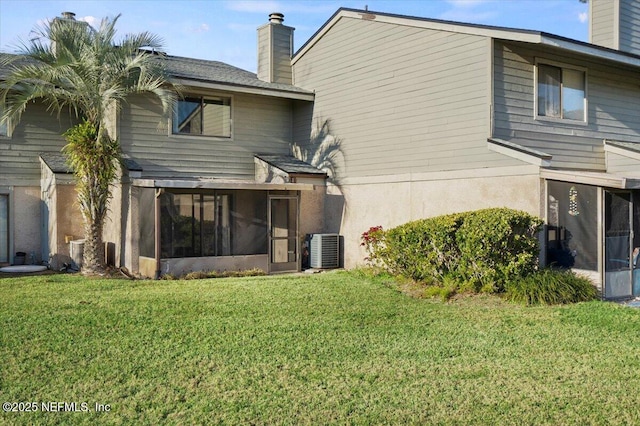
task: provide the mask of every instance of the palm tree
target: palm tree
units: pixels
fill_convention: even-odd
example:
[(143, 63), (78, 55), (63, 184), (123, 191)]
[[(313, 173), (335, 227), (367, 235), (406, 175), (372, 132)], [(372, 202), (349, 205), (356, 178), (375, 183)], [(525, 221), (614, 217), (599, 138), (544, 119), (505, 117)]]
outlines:
[(3, 54), (0, 58), (0, 66), (7, 72), (0, 95), (0, 103), (5, 107), (0, 122), (15, 124), (32, 101), (39, 100), (58, 115), (67, 110), (81, 122), (64, 133), (68, 143), (63, 150), (75, 174), (79, 205), (84, 221), (85, 245), (84, 250), (83, 273), (95, 273), (104, 268), (104, 246), (102, 235), (109, 202), (121, 160), (120, 146), (110, 131), (117, 110), (131, 93), (151, 93), (161, 101), (165, 116), (170, 114), (176, 95), (176, 87), (171, 85), (162, 65), (162, 55), (155, 54), (162, 46), (161, 38), (147, 32), (124, 36), (117, 44), (115, 26), (119, 17), (102, 19), (98, 30), (73, 18), (73, 14), (66, 14), (65, 19), (57, 18), (34, 31), (36, 36), (27, 43), (22, 43), (17, 55)]

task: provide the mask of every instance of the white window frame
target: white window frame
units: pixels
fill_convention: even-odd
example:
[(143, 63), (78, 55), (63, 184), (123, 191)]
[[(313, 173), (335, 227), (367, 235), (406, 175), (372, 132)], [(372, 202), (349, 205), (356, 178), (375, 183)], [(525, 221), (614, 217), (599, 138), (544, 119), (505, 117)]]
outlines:
[[(550, 60), (539, 58), (535, 58), (534, 75), (534, 119), (536, 120), (560, 123), (582, 125), (588, 125), (588, 119), (589, 115), (588, 108), (588, 72), (587, 68), (571, 64)], [(584, 116), (582, 120), (576, 120), (568, 118), (560, 117), (542, 116), (538, 114), (539, 106), (538, 107), (539, 65), (545, 65), (559, 68), (563, 70), (567, 69), (584, 73), (584, 97), (583, 104)], [(562, 113), (564, 105), (562, 98), (562, 84), (560, 87), (560, 108)]]
[[(201, 140), (205, 139), (227, 141), (233, 141), (234, 137), (234, 98), (231, 94), (215, 93), (209, 93), (205, 94), (197, 93), (187, 93), (182, 96), (182, 98), (201, 98), (205, 100), (213, 98), (224, 98), (229, 99), (230, 105), (230, 136), (223, 136), (196, 134), (189, 134), (173, 133), (173, 122), (175, 118), (175, 107), (169, 120), (168, 132), (168, 136), (172, 137)], [(177, 102), (183, 99), (179, 99)]]

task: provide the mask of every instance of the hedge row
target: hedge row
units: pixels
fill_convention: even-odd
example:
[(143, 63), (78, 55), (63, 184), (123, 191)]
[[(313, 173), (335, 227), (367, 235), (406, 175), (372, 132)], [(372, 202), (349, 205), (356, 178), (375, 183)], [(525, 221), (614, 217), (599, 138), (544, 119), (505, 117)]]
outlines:
[(368, 260), (373, 264), (382, 267), (391, 273), (429, 284), (437, 284), (452, 279), (460, 283), (460, 288), (480, 292), (504, 292), (506, 283), (525, 277), (537, 269), (539, 248), (537, 235), (542, 225), (542, 220), (525, 212), (504, 208), (492, 208), (413, 221), (388, 230), (376, 227), (364, 233), (361, 239), (369, 254)]

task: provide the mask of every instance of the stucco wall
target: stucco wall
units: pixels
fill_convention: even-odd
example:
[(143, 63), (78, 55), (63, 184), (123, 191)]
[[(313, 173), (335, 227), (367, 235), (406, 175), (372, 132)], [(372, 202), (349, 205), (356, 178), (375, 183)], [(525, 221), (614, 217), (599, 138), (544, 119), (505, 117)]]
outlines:
[(474, 170), (463, 174), (450, 173), (449, 178), (432, 176), (430, 180), (408, 180), (405, 175), (388, 176), (390, 182), (353, 182), (344, 184), (339, 187), (330, 187), (326, 205), (325, 232), (338, 232), (344, 236), (344, 260), (346, 269), (363, 264), (366, 253), (360, 245), (360, 236), (371, 227), (380, 225), (387, 229), (413, 220), (450, 213), (493, 207), (508, 207), (522, 210), (541, 217), (544, 207), (541, 203), (541, 181), (536, 171), (525, 166), (519, 174), (514, 170), (505, 170), (508, 174), (500, 176), (481, 176), (487, 173), (480, 168), (474, 177)]
[(10, 253), (10, 260), (13, 261), (13, 257), (17, 251), (27, 253), (26, 262), (30, 261), (29, 253), (34, 252), (36, 257), (36, 262), (41, 262), (41, 216), (40, 187), (36, 186), (30, 186), (26, 187), (13, 187), (14, 217), (9, 219), (12, 223), (9, 228), (13, 230), (13, 253)]

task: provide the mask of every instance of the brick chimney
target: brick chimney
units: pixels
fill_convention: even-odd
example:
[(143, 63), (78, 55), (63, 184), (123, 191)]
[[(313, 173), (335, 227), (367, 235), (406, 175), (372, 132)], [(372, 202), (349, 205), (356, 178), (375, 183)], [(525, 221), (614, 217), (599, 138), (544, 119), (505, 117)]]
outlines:
[(640, 55), (640, 3), (636, 0), (589, 0), (589, 39), (590, 43), (633, 54)]
[(269, 22), (257, 29), (258, 39), (258, 60), (257, 75), (260, 80), (277, 83), (292, 84), (291, 58), (293, 53), (293, 36), (294, 28), (282, 24), (284, 20), (284, 15), (280, 13), (271, 13), (269, 17)]

